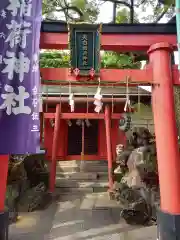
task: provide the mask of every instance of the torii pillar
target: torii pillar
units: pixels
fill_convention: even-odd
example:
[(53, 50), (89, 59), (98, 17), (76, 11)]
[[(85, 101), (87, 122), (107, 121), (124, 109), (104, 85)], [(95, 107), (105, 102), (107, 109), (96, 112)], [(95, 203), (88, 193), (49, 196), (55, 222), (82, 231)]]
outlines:
[(108, 173), (109, 187), (109, 191), (111, 192), (113, 188), (113, 157), (112, 153), (111, 136), (111, 113), (110, 108), (107, 104), (105, 107), (105, 122), (106, 138), (107, 151), (108, 167)]
[(54, 193), (55, 189), (56, 175), (56, 171), (57, 157), (58, 141), (60, 132), (61, 116), (60, 117), (61, 111), (61, 105), (59, 104), (56, 105), (55, 119), (54, 132), (53, 136), (52, 149), (52, 159), (50, 169), (49, 189), (49, 191), (50, 193)]
[(6, 191), (7, 181), (8, 172), (8, 168), (9, 156), (7, 155), (0, 155), (0, 240), (4, 240), (8, 239), (8, 235), (9, 217), (8, 211), (7, 213), (5, 209)]
[(150, 59), (150, 64), (152, 67), (153, 77), (152, 98), (152, 102), (154, 117), (155, 132), (156, 138), (157, 154), (161, 201), (161, 206), (158, 215), (158, 240), (165, 240), (180, 239), (180, 157), (178, 147), (178, 138), (175, 118), (175, 114), (173, 86), (171, 63), (171, 54), (173, 50), (171, 46), (167, 43), (159, 43), (151, 46), (148, 52)]

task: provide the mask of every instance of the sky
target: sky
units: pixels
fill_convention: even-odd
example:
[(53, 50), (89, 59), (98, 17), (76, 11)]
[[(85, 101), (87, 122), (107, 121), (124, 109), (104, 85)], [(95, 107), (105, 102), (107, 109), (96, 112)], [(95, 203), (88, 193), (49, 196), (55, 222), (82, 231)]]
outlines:
[(100, 8), (100, 12), (98, 20), (98, 22), (108, 23), (109, 22), (112, 20), (113, 6), (113, 4), (109, 2), (105, 2), (107, 3), (102, 4)]

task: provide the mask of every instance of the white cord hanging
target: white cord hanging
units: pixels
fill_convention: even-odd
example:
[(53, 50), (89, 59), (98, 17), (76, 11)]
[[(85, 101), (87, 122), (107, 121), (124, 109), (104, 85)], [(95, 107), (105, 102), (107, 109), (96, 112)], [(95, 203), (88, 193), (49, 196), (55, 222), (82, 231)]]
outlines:
[(129, 90), (129, 77), (127, 77), (126, 82), (126, 100), (124, 108), (124, 112), (128, 112), (128, 110), (130, 107), (130, 103)]
[(102, 101), (102, 97), (100, 83), (100, 78), (98, 78), (98, 83), (99, 81), (98, 86), (95, 96), (94, 94), (94, 98), (95, 100), (94, 103), (95, 107), (94, 111), (98, 113), (100, 113), (101, 110), (103, 105)]
[(74, 94), (72, 93), (71, 82), (69, 82), (69, 103), (71, 111), (72, 112), (74, 112), (74, 102), (75, 104), (74, 99)]

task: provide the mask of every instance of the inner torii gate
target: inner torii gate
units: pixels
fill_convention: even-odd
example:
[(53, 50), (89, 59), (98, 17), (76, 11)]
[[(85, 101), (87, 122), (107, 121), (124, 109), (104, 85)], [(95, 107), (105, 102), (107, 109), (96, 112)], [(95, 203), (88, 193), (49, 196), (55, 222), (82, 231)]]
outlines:
[[(158, 167), (160, 184), (161, 204), (161, 212), (160, 216), (163, 215), (163, 219), (173, 219), (180, 214), (180, 161), (177, 138), (178, 139), (176, 126), (173, 89), (173, 85), (180, 85), (178, 70), (176, 66), (172, 66), (171, 61), (172, 52), (177, 49), (176, 30), (174, 24), (160, 24), (156, 25), (152, 24), (143, 24), (131, 25), (103, 25), (102, 31), (101, 46), (102, 50), (119, 51), (123, 52), (134, 51), (146, 51), (149, 56), (149, 63), (144, 70), (135, 70), (101, 69), (100, 76), (102, 81), (112, 82), (117, 82), (123, 85), (125, 77), (129, 76), (133, 85), (146, 85), (148, 84), (152, 86), (152, 104), (154, 115), (155, 132), (157, 147)], [(40, 45), (42, 49), (68, 49), (68, 40), (67, 25), (58, 22), (50, 23), (44, 22), (42, 26), (41, 41)], [(69, 118), (68, 113), (61, 113), (60, 105), (56, 104), (56, 114), (44, 113), (44, 118), (55, 118), (55, 122), (53, 144), (53, 148), (51, 173), (54, 175), (50, 183), (50, 190), (54, 191), (55, 179), (56, 157), (57, 141), (61, 118)], [(62, 79), (67, 81), (67, 85), (71, 81), (72, 85), (75, 78), (69, 75), (69, 69), (41, 69), (42, 79), (45, 80), (42, 84), (58, 84), (58, 80)], [(111, 118), (108, 107), (106, 107), (105, 114), (100, 114), (99, 117), (104, 118), (106, 125), (106, 136), (109, 168), (109, 172), (112, 170), (112, 156), (110, 144), (110, 130), (109, 130)], [(88, 116), (90, 118), (96, 118), (97, 114), (95, 113)], [(112, 184), (111, 174), (109, 174), (110, 188)], [(170, 239), (168, 230), (166, 230), (167, 238), (162, 239)], [(80, 114), (73, 117), (83, 118)], [(168, 228), (166, 224), (164, 229)]]

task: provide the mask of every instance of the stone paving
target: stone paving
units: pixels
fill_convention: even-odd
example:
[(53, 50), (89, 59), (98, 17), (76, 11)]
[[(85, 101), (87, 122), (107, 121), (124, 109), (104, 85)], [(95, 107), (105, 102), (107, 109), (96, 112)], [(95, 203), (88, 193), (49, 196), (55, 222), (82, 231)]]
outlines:
[(140, 227), (134, 227), (127, 225), (124, 221), (120, 219), (120, 207), (114, 202), (108, 199), (107, 193), (101, 194), (81, 194), (70, 193), (61, 195), (59, 200), (53, 202), (46, 210), (27, 214), (22, 214), (22, 219), (20, 219), (18, 223), (14, 224), (10, 227), (10, 240), (49, 240), (47, 239), (56, 240), (126, 240), (156, 240), (156, 227), (148, 227), (144, 228)]

